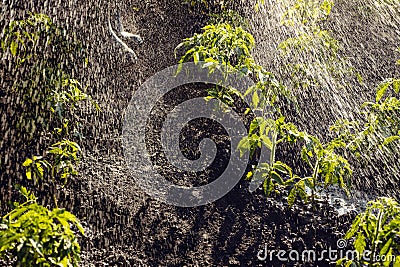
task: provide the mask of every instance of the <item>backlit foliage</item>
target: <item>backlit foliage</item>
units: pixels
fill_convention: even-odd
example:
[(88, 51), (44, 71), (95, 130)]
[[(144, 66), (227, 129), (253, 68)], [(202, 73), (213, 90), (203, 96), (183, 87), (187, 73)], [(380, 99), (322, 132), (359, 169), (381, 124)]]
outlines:
[(357, 216), (345, 236), (346, 239), (354, 238), (353, 244), (358, 256), (356, 259), (350, 259), (344, 258), (337, 261), (337, 266), (398, 266), (400, 263), (400, 244), (399, 240), (400, 236), (400, 207), (398, 202), (391, 198), (382, 197), (368, 203), (365, 211)]
[(5, 77), (14, 77), (2, 91), (6, 99), (12, 99), (8, 110), (16, 120), (11, 122), (18, 132), (19, 140), (13, 140), (19, 148), (33, 154), (20, 163), (25, 169), (25, 177), (41, 188), (46, 188), (46, 193), (52, 197), (56, 208), (51, 210), (37, 203), (36, 197), (21, 186), (20, 191), (27, 199), (23, 204), (14, 203), (13, 211), (2, 217), (0, 233), (0, 255), (18, 266), (78, 266), (80, 250), (73, 228), (78, 229), (83, 235), (83, 229), (74, 215), (58, 207), (55, 191), (59, 189), (58, 181), (65, 185), (69, 178), (78, 174), (77, 168), (82, 152), (77, 142), (82, 138), (81, 130), (83, 122), (79, 116), (84, 107), (83, 103), (88, 102), (99, 112), (99, 107), (84, 90), (86, 90), (74, 76), (86, 65), (87, 61), (83, 47), (72, 33), (72, 38), (67, 31), (55, 25), (49, 17), (43, 14), (31, 14), (27, 19), (11, 21), (1, 36), (1, 56), (8, 64)]
[[(250, 178), (263, 181), (264, 192), (269, 195), (273, 192), (279, 192), (279, 188), (289, 191), (288, 202), (292, 206), (298, 196), (305, 201), (315, 200), (319, 188), (336, 185), (348, 192), (349, 177), (353, 174), (348, 161), (334, 151), (338, 146), (334, 143), (322, 144), (319, 139), (304, 132), (299, 131), (294, 124), (285, 122), (276, 103), (282, 99), (292, 99), (291, 94), (274, 76), (271, 72), (266, 71), (262, 66), (256, 64), (250, 51), (255, 45), (253, 36), (240, 27), (233, 27), (227, 23), (220, 24), (204, 26), (202, 34), (196, 34), (192, 37), (185, 39), (177, 48), (185, 47), (185, 54), (181, 57), (179, 64), (192, 60), (197, 64), (204, 61), (203, 67), (207, 67), (211, 73), (217, 70), (224, 72), (238, 71), (253, 78), (256, 84), (248, 89), (243, 96), (237, 91), (233, 92), (243, 98), (250, 94), (252, 98), (250, 110), (254, 112), (258, 111), (263, 115), (254, 119), (250, 126), (249, 135), (240, 142), (238, 148), (243, 152), (249, 150), (252, 155), (256, 150), (264, 146), (272, 152), (269, 162), (263, 162), (254, 170), (247, 175)], [(275, 157), (277, 145), (282, 142), (293, 144), (300, 141), (304, 143), (301, 154), (303, 159), (311, 169), (310, 176), (300, 177), (292, 172), (292, 168), (284, 162), (276, 161)], [(233, 106), (232, 90), (220, 92), (218, 88), (209, 90), (209, 98), (215, 98), (230, 106)], [(272, 115), (276, 120), (266, 119)], [(307, 187), (312, 193), (307, 194)]]
[(63, 209), (57, 209), (49, 210), (36, 202), (36, 197), (24, 187), (20, 187), (20, 191), (27, 201), (21, 204), (14, 203), (15, 207), (12, 211), (1, 218), (0, 223), (0, 256), (6, 257), (10, 257), (15, 260), (15, 266), (35, 266), (44, 267), (57, 266), (68, 267), (77, 266), (80, 259), (80, 247), (77, 241), (73, 227), (77, 229), (82, 234), (84, 234), (84, 230), (75, 216)]

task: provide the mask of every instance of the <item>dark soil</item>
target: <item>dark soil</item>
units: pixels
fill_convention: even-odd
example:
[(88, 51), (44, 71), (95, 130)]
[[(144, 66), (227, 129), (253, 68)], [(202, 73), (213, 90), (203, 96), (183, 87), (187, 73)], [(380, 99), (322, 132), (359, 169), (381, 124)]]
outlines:
[[(80, 73), (81, 79), (103, 110), (98, 116), (89, 110), (82, 113), (87, 123), (84, 134), (84, 159), (79, 168), (80, 174), (60, 195), (59, 205), (79, 216), (85, 226), (87, 237), (82, 238), (83, 260), (82, 266), (331, 266), (327, 260), (310, 263), (300, 261), (282, 262), (276, 259), (263, 261), (257, 259), (258, 252), (267, 246), (269, 250), (312, 250), (321, 251), (329, 247), (336, 248), (336, 243), (344, 234), (355, 214), (350, 214), (339, 217), (332, 207), (322, 203), (315, 212), (309, 205), (296, 205), (289, 209), (282, 199), (266, 198), (260, 190), (255, 193), (247, 192), (248, 182), (242, 181), (223, 198), (209, 205), (193, 208), (179, 208), (164, 204), (150, 198), (136, 185), (127, 168), (122, 149), (121, 137), (123, 112), (137, 87), (156, 72), (176, 63), (173, 52), (182, 39), (199, 32), (206, 19), (203, 15), (192, 12), (178, 0), (117, 1), (110, 3), (105, 1), (51, 0), (13, 1), (3, 1), (1, 18), (7, 20), (26, 11), (43, 12), (54, 18), (57, 23), (66, 25), (77, 32), (90, 52), (90, 67)], [(387, 27), (387, 32), (378, 32), (379, 22), (370, 22), (371, 28), (364, 22), (356, 27), (353, 23), (356, 11), (348, 10), (344, 3), (338, 3), (344, 17), (335, 16), (330, 22), (337, 36), (350, 35), (345, 44), (350, 54), (354, 52), (353, 64), (359, 67), (370, 59), (373, 67), (361, 68), (368, 84), (373, 85), (381, 81), (381, 77), (392, 77), (399, 70), (391, 67), (395, 53), (393, 48), (396, 44), (391, 38), (399, 35), (395, 27)], [(120, 11), (127, 30), (142, 35), (144, 44), (135, 48), (140, 59), (134, 64), (113, 39), (107, 28), (108, 9)], [(316, 102), (312, 102), (313, 107), (309, 113), (299, 121), (301, 127), (307, 129), (311, 120), (321, 122), (320, 116), (335, 110), (322, 111)], [(7, 175), (1, 173), (2, 197), (6, 199), (11, 195), (10, 169)], [(370, 98), (372, 89), (366, 90), (365, 94), (360, 94), (356, 104)], [(257, 48), (255, 52), (261, 63), (269, 60)], [(357, 49), (359, 43), (374, 45), (361, 51)], [(256, 41), (263, 42), (262, 35), (255, 33)], [(279, 157), (289, 157), (291, 151), (284, 151)], [(250, 12), (246, 5), (241, 12)], [(370, 35), (370, 31), (374, 31), (375, 37)], [(377, 66), (372, 62), (381, 62)]]

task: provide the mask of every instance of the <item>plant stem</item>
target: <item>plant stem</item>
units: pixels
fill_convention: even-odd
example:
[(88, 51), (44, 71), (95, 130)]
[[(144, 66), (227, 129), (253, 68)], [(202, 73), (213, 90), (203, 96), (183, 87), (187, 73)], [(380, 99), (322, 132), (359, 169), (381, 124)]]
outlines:
[[(27, 201), (22, 204), (21, 204), (17, 207), (20, 208), (28, 204), (36, 202), (36, 198), (34, 199), (32, 199)], [(3, 219), (8, 217), (13, 213), (15, 212), (15, 209), (14, 209), (2, 217)]]
[(376, 242), (378, 241), (378, 237), (381, 226), (381, 222), (383, 214), (382, 210), (380, 209), (378, 214), (378, 218), (377, 225), (375, 229), (374, 237), (372, 241), (372, 257), (371, 255), (369, 266), (373, 266), (376, 256), (375, 257), (376, 251)]
[(319, 160), (317, 160), (313, 170), (312, 183), (312, 189), (311, 187), (312, 195), (312, 204), (313, 210), (316, 210), (315, 201), (315, 193), (317, 182), (318, 173), (319, 169)]
[(58, 204), (57, 199), (54, 193), (53, 194), (53, 199), (56, 207), (58, 210)]
[(273, 166), (275, 162), (275, 157), (277, 141), (277, 137), (278, 135), (277, 130), (275, 130), (272, 137), (272, 145), (270, 157), (270, 165)]

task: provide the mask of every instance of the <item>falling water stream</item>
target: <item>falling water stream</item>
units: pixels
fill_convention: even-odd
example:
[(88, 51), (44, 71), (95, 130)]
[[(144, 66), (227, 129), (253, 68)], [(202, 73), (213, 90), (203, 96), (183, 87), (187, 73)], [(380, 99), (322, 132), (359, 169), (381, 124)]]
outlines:
[[(251, 19), (252, 28), (258, 42), (257, 55), (260, 61), (278, 71), (285, 74), (285, 64), (296, 62), (307, 63), (314, 67), (310, 68), (310, 75), (321, 82), (320, 86), (296, 92), (296, 96), (300, 99), (301, 110), (294, 120), (302, 125), (304, 130), (323, 135), (327, 133), (327, 128), (339, 119), (355, 120), (359, 117), (361, 103), (374, 100), (373, 90), (379, 81), (385, 79), (382, 71), (389, 75), (397, 75), (399, 71), (388, 64), (391, 60), (382, 60), (388, 52), (396, 47), (390, 47), (390, 43), (398, 45), (400, 36), (399, 5), (392, 2), (378, 1), (370, 1), (359, 3), (353, 3), (337, 2), (326, 27), (339, 40), (339, 44), (343, 49), (337, 56), (334, 65), (338, 74), (334, 76), (327, 71), (329, 64), (323, 54), (317, 52), (311, 57), (298, 60), (295, 55), (282, 60), (281, 53), (276, 49), (279, 43), (292, 36), (298, 29), (290, 29), (279, 26), (279, 21), (285, 11), (280, 5), (275, 5), (273, 1), (267, 1), (267, 7), (261, 9), (259, 13), (254, 13)], [(355, 171), (356, 188), (363, 190), (352, 189), (352, 195), (349, 199), (344, 193), (336, 189), (322, 191), (321, 197), (327, 199), (329, 203), (335, 207), (339, 214), (345, 214), (350, 211), (361, 212), (365, 207), (366, 203), (377, 196), (375, 187), (384, 184), (389, 180), (390, 187), (383, 190), (390, 195), (393, 191), (396, 195), (396, 187), (399, 171), (398, 159), (391, 158), (393, 154), (381, 155), (381, 162), (391, 162), (388, 172), (379, 177), (374, 166), (362, 172)], [(361, 84), (348, 70), (357, 70), (365, 79)], [(381, 179), (386, 181), (378, 181), (375, 185), (370, 185), (365, 176)], [(388, 40), (384, 45), (378, 45), (380, 38)], [(370, 30), (375, 38), (370, 38), (366, 36)], [(381, 51), (380, 55), (373, 55), (377, 51)], [(378, 32), (382, 32), (382, 36), (378, 37)], [(362, 24), (369, 22), (367, 27)], [(388, 33), (390, 27), (392, 35)]]

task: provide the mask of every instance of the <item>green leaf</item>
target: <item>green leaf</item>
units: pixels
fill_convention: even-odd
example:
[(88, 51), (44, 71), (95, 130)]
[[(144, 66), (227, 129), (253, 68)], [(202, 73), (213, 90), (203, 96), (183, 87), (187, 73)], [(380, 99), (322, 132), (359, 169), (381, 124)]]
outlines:
[(292, 177), (292, 169), (286, 164), (282, 162), (278, 161), (274, 163), (274, 168), (278, 170), (283, 173), (288, 174), (289, 174), (290, 177)]
[(284, 182), (282, 178), (277, 172), (273, 171), (270, 172), (271, 177), (275, 180), (274, 181), (280, 185), (284, 185)]
[(273, 145), (272, 142), (269, 137), (265, 135), (261, 135), (260, 138), (262, 142), (267, 148), (271, 150)]
[(287, 198), (288, 205), (289, 207), (293, 206), (294, 203), (296, 199), (297, 195), (297, 191), (296, 188), (297, 190), (296, 186), (292, 188)]
[(366, 246), (366, 239), (363, 233), (361, 232), (359, 232), (354, 242), (354, 248), (358, 251), (361, 256), (364, 251)]
[(28, 198), (30, 193), (26, 188), (27, 187), (19, 186), (18, 186), (20, 193), (24, 196)]
[(259, 97), (257, 92), (254, 92), (252, 98), (252, 103), (255, 108), (257, 108), (259, 104)]
[(18, 42), (17, 42), (13, 40), (11, 43), (10, 48), (10, 50), (13, 56), (16, 56), (18, 47)]
[(342, 266), (342, 264), (348, 259), (346, 258), (342, 258), (336, 261), (336, 266), (339, 267), (337, 266)]
[(395, 141), (400, 140), (400, 136), (391, 136), (389, 137), (384, 139), (383, 146), (384, 144), (384, 146), (389, 144)]
[(250, 180), (253, 176), (253, 172), (251, 171), (247, 173), (246, 176), (246, 180)]
[(239, 141), (238, 145), (238, 149), (240, 152), (240, 157), (242, 157), (243, 156), (245, 152), (250, 150), (250, 146), (249, 139), (248, 137), (245, 137)]
[(396, 259), (394, 264), (393, 267), (400, 267), (400, 256), (396, 256)]
[(394, 89), (395, 93), (399, 93), (400, 89), (400, 80), (396, 79), (388, 79), (379, 84), (379, 85), (377, 89), (376, 98), (376, 102), (379, 102), (382, 98), (386, 92), (388, 90), (389, 86), (393, 86), (393, 91)]
[(25, 167), (27, 167), (31, 165), (33, 161), (31, 160), (33, 159), (28, 159), (30, 158), (26, 159), (22, 165)]
[(43, 178), (44, 172), (44, 170), (41, 164), (40, 163), (36, 163), (37, 174), (38, 174), (40, 178)]
[(382, 248), (379, 253), (380, 253), (381, 256), (385, 256), (384, 255), (386, 256), (390, 249), (392, 245), (393, 239), (391, 238), (389, 238), (386, 242), (384, 246)]
[[(274, 185), (272, 179), (270, 178), (266, 178), (268, 179), (265, 179), (263, 183), (263, 188), (264, 192), (268, 197), (274, 188)], [(254, 175), (257, 176), (257, 175), (258, 174)], [(258, 178), (253, 178), (256, 179)]]
[(250, 126), (249, 133), (250, 134), (254, 133), (257, 128), (259, 127), (258, 122), (258, 121), (259, 120), (255, 119), (251, 122)]
[(395, 80), (393, 83), (393, 89), (396, 94), (400, 93), (400, 80)]
[(390, 84), (389, 82), (384, 82), (382, 83), (378, 86), (378, 87), (376, 95), (376, 102), (379, 102), (382, 98), (383, 96), (386, 92)]

